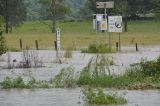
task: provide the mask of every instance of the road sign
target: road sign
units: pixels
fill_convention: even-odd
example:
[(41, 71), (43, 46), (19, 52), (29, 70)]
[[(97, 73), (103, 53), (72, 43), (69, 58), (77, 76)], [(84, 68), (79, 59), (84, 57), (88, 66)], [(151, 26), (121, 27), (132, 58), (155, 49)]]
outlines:
[(123, 29), (122, 24), (122, 16), (109, 16), (108, 19), (108, 31), (111, 32), (122, 32), (122, 27)]
[(96, 2), (96, 8), (114, 8), (114, 1), (109, 1), (111, 2)]

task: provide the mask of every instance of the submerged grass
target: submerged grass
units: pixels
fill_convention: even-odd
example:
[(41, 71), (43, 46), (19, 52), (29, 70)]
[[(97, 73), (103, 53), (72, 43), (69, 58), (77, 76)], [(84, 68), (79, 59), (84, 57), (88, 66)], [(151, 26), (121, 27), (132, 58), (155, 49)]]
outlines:
[(112, 94), (105, 94), (103, 90), (101, 89), (97, 89), (95, 90), (91, 88), (86, 88), (88, 89), (83, 89), (82, 92), (84, 96), (84, 100), (88, 103), (90, 104), (105, 105), (118, 105), (116, 104), (120, 105), (128, 103), (127, 102), (127, 100), (125, 98), (121, 97), (116, 94), (110, 95)]
[(115, 50), (111, 48), (110, 49), (107, 45), (101, 44), (93, 44), (89, 45), (90, 46), (86, 49), (82, 49), (81, 52), (84, 53), (111, 53), (115, 52)]
[(87, 85), (95, 87), (108, 87), (113, 88), (111, 87), (122, 89), (120, 88), (127, 89), (145, 89), (158, 88), (157, 86), (160, 81), (160, 75), (159, 70), (160, 62), (160, 58), (157, 59), (157, 61), (148, 61), (144, 62), (144, 61), (135, 66), (133, 66), (129, 69), (127, 70), (125, 74), (120, 75), (116, 75), (110, 74), (109, 64), (105, 64), (103, 55), (102, 57), (98, 57), (94, 59), (91, 60), (88, 64), (82, 71), (79, 78), (78, 83), (79, 86)]
[(62, 69), (58, 75), (57, 74), (53, 80), (53, 84), (54, 83), (56, 88), (72, 88), (76, 87), (77, 83), (76, 85), (77, 81), (74, 69), (71, 65), (70, 67), (64, 68)]

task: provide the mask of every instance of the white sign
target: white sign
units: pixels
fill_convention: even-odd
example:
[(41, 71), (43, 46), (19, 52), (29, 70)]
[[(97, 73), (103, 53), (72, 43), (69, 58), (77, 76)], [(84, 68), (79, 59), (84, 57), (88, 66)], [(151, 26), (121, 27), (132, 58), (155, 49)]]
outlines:
[(57, 50), (60, 51), (60, 29), (58, 27), (56, 30), (56, 40), (57, 46)]
[(111, 32), (122, 32), (122, 27), (123, 29), (122, 22), (122, 16), (109, 16), (108, 19), (108, 31)]
[(96, 8), (114, 8), (114, 1), (109, 1), (111, 2), (96, 2)]

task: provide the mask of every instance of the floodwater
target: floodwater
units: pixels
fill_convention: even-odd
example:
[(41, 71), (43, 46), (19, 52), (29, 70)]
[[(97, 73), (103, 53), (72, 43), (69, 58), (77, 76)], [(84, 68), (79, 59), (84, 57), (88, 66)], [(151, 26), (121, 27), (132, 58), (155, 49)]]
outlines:
[[(83, 96), (79, 88), (77, 89), (35, 89), (31, 90), (25, 89), (21, 90), (17, 89), (5, 90), (0, 90), (0, 106), (92, 106), (94, 105), (89, 105), (85, 103), (82, 99)], [(116, 92), (120, 95), (123, 95), (123, 97), (127, 98), (128, 103), (122, 106), (160, 106), (160, 91), (154, 90), (148, 90), (146, 91), (109, 91), (112, 92)], [(118, 105), (120, 106), (122, 105)]]
[[(21, 62), (23, 53), (21, 52), (12, 52), (4, 54), (0, 59), (0, 81), (4, 81), (3, 80), (6, 76), (13, 77), (22, 76), (26, 81), (32, 76), (38, 80), (45, 80), (47, 81), (54, 77), (59, 71), (61, 69), (68, 66), (72, 66), (75, 67), (76, 72), (80, 72), (85, 66), (88, 62), (95, 54), (83, 54), (77, 51), (73, 52), (73, 56), (72, 59), (67, 59), (63, 58), (62, 60), (62, 64), (57, 63), (56, 60), (56, 52), (51, 50), (45, 51), (46, 50), (41, 50), (37, 52), (39, 57), (43, 62), (43, 66), (45, 66), (41, 68), (21, 69), (6, 69), (8, 56), (9, 54), (11, 62), (12, 61), (16, 59), (17, 64), (20, 60)], [(84, 103), (82, 99), (82, 95), (79, 88), (75, 89), (31, 89), (33, 90), (23, 89), (24, 90), (16, 89), (6, 90), (0, 89), (0, 106), (84, 106), (88, 105)], [(110, 67), (112, 73), (120, 74), (125, 72), (126, 68), (129, 68), (130, 64), (138, 63), (139, 62), (143, 59), (149, 60), (153, 60), (160, 56), (160, 47), (156, 46), (152, 46), (154, 47), (141, 47), (139, 48), (140, 52), (135, 52), (134, 48), (132, 47), (124, 47), (122, 48), (122, 52), (119, 53), (107, 54), (107, 56), (112, 57), (114, 61), (115, 65)], [(148, 91), (110, 91), (112, 92), (116, 92), (121, 95), (125, 95), (123, 96), (128, 99), (128, 104), (124, 106), (160, 106), (160, 91), (158, 90), (150, 90)], [(63, 56), (63, 51), (62, 54)]]

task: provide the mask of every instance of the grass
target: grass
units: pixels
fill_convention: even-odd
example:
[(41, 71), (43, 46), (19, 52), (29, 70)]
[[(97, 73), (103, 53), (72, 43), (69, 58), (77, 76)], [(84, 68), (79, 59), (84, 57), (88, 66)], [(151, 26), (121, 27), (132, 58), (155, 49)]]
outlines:
[(101, 44), (93, 44), (89, 45), (90, 46), (86, 49), (82, 49), (81, 52), (84, 53), (112, 53), (116, 51), (114, 50), (111, 48), (110, 49), (107, 45)]
[(79, 78), (78, 83), (79, 86), (83, 86), (86, 85), (94, 87), (106, 87), (110, 88), (127, 89), (145, 89), (158, 88), (159, 85), (157, 84), (160, 84), (160, 58), (157, 59), (157, 61), (150, 61), (142, 62), (135, 66), (134, 66), (127, 70), (125, 74), (120, 75), (116, 75), (110, 74), (109, 64), (105, 61), (106, 59), (102, 56), (103, 57), (98, 57), (94, 59), (91, 60), (88, 64), (82, 71)]
[[(27, 45), (30, 48), (35, 49), (35, 40), (38, 40), (40, 49), (45, 49), (54, 48), (55, 34), (51, 33), (50, 28), (44, 24), (41, 23), (37, 21), (35, 22), (26, 22), (18, 28), (14, 29), (12, 34), (5, 34), (6, 42), (7, 40), (7, 46), (10, 48), (8, 49), (13, 48), (19, 49), (19, 39), (22, 39), (23, 43), (23, 47), (24, 49)], [(66, 48), (71, 47), (76, 43), (77, 47), (77, 49), (88, 47), (89, 44), (93, 44), (94, 40), (95, 42), (96, 35), (94, 30), (92, 30), (92, 22), (90, 21), (84, 21), (82, 22), (59, 22), (59, 25), (61, 29), (61, 42), (62, 48)], [(122, 33), (121, 35), (122, 45), (131, 45), (137, 42), (138, 44), (149, 45), (159, 45), (160, 43), (160, 36), (159, 38), (160, 32), (159, 28), (160, 26), (160, 22), (150, 21), (130, 21), (128, 25), (129, 31), (126, 33)], [(105, 33), (98, 32), (98, 38), (100, 39), (97, 41), (105, 45), (106, 41)], [(110, 33), (111, 39), (111, 43), (114, 47), (116, 42), (118, 41), (118, 34), (114, 33)], [(50, 21), (46, 21), (49, 23), (50, 25)]]
[(77, 82), (74, 68), (71, 66), (70, 67), (64, 68), (62, 69), (58, 75), (57, 74), (53, 80), (53, 84), (54, 83), (56, 88), (72, 88), (76, 87), (77, 83), (76, 85)]
[(90, 104), (103, 105), (119, 105), (126, 104), (127, 102), (127, 100), (125, 98), (117, 96), (117, 94), (113, 94), (113, 95), (108, 94), (106, 95), (102, 89), (97, 89), (95, 90), (91, 88), (86, 88), (88, 89), (83, 89), (82, 92), (84, 96), (84, 100), (88, 103)]

